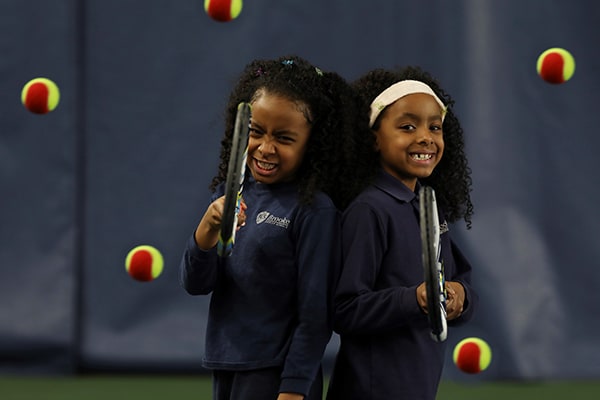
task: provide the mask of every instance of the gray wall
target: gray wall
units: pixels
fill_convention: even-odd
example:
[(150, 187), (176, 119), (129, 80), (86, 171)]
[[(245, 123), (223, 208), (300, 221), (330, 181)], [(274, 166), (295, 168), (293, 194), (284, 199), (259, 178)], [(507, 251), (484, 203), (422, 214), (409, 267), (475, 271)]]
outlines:
[[(0, 374), (65, 373), (94, 370), (127, 371), (200, 371), (208, 297), (190, 297), (177, 285), (178, 265), (184, 244), (209, 202), (207, 186), (216, 169), (224, 105), (236, 75), (251, 59), (295, 53), (353, 80), (370, 68), (417, 64), (432, 72), (457, 101), (456, 111), (463, 123), (473, 175), (476, 212), (470, 232), (460, 223), (452, 229), (475, 268), (474, 281), (481, 294), (481, 307), (473, 323), (450, 333), (450, 347), (467, 335), (486, 338), (495, 353), (487, 373), (467, 378), (448, 364), (445, 375), (454, 380), (600, 378), (600, 349), (596, 337), (600, 327), (600, 243), (595, 229), (600, 216), (598, 111), (600, 8), (598, 1), (534, 0), (414, 0), (248, 0), (238, 20), (221, 24), (206, 17), (201, 0), (52, 0), (1, 0), (0, 15)], [(41, 116), (28, 113), (19, 102), (22, 85), (37, 75), (51, 78), (61, 87), (61, 102), (54, 112)], [(542, 50), (557, 46), (569, 49), (578, 61), (574, 78), (564, 85), (548, 85), (536, 75), (535, 62)], [(165, 258), (165, 270), (157, 280), (144, 284), (127, 277), (123, 262), (128, 251), (139, 243), (159, 247)], [(332, 359), (338, 342), (334, 336), (326, 358)]]

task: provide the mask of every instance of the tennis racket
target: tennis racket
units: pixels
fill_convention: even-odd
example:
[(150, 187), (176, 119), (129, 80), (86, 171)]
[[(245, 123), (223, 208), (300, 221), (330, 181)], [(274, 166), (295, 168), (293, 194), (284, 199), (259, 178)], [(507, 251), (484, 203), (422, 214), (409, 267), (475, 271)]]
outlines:
[(231, 255), (234, 245), (241, 200), (248, 148), (248, 139), (251, 109), (249, 104), (242, 102), (238, 106), (234, 128), (231, 150), (225, 184), (225, 196), (223, 212), (221, 222), (221, 228), (217, 245), (217, 252), (220, 257), (227, 257)]
[(440, 259), (441, 249), (439, 220), (435, 196), (435, 192), (432, 187), (423, 186), (419, 191), (420, 222), (422, 249), (422, 255), (426, 289), (427, 295), (427, 303), (428, 317), (431, 330), (431, 337), (438, 342), (442, 342), (447, 339), (446, 305), (446, 295), (443, 265)]

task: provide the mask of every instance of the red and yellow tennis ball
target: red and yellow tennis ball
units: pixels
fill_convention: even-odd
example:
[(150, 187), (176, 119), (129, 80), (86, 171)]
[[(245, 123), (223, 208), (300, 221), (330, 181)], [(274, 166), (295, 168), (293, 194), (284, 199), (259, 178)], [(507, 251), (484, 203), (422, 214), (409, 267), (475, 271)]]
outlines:
[(554, 84), (560, 84), (566, 82), (573, 76), (575, 69), (575, 61), (570, 52), (562, 48), (550, 48), (542, 53), (538, 58), (537, 63), (537, 72), (540, 77), (547, 82)]
[(40, 77), (33, 79), (26, 83), (21, 92), (21, 100), (26, 109), (37, 114), (45, 114), (55, 109), (59, 102), (60, 98), (60, 92), (57, 85), (52, 81), (46, 78)]
[(164, 263), (162, 254), (155, 247), (147, 245), (141, 245), (131, 249), (127, 256), (125, 264), (127, 273), (135, 280), (145, 282), (155, 280), (162, 272)]
[(482, 372), (489, 366), (492, 356), (491, 350), (488, 344), (482, 339), (474, 337), (469, 337), (462, 340), (455, 346), (453, 354), (453, 360), (458, 369), (466, 373), (475, 374)]
[(213, 19), (220, 22), (227, 22), (232, 20), (238, 17), (241, 12), (242, 8), (243, 2), (242, 0), (204, 0), (204, 7), (207, 14)]

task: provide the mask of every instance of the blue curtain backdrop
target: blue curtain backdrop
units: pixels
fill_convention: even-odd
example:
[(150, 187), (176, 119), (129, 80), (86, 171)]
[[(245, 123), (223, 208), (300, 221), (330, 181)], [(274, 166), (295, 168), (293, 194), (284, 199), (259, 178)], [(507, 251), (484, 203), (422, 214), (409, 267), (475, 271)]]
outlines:
[[(252, 59), (297, 53), (326, 70), (336, 70), (351, 81), (372, 68), (416, 64), (432, 72), (456, 100), (456, 111), (463, 124), (474, 182), (475, 214), (471, 231), (459, 224), (451, 228), (474, 266), (474, 279), (481, 296), (481, 306), (472, 324), (450, 332), (450, 348), (466, 335), (487, 339), (493, 350), (492, 364), (484, 374), (468, 377), (454, 369), (449, 353), (444, 377), (459, 380), (600, 378), (600, 293), (600, 243), (595, 228), (600, 218), (598, 99), (600, 84), (600, 5), (597, 1), (389, 0), (247, 0), (238, 19), (228, 23), (215, 22), (205, 14), (202, 0), (27, 0), (1, 0), (0, 11), (0, 374), (52, 373), (67, 374), (79, 371), (200, 371), (208, 297), (190, 297), (178, 286), (178, 265), (184, 245), (208, 205), (208, 183), (216, 171), (224, 105), (237, 73)], [(140, 244), (154, 245), (165, 255), (165, 272), (149, 284), (132, 281), (123, 269), (128, 250)], [(23, 84), (37, 76), (49, 77), (61, 87), (61, 102), (54, 112), (42, 116), (29, 113), (19, 102)], [(550, 47), (564, 47), (574, 54), (577, 64), (574, 78), (562, 85), (549, 85), (535, 74), (538, 54)], [(332, 360), (338, 344), (334, 335), (325, 359)]]

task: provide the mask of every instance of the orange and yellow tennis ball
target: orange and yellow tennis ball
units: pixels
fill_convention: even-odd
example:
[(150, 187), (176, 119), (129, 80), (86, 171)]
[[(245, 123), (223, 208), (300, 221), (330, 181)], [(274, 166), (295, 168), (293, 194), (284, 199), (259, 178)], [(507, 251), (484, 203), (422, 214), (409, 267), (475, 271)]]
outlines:
[(566, 82), (573, 76), (575, 69), (575, 61), (570, 52), (562, 48), (550, 48), (542, 53), (538, 58), (537, 63), (537, 72), (540, 77), (547, 82), (554, 84), (560, 84)]
[(33, 79), (26, 83), (21, 92), (21, 100), (26, 109), (37, 114), (45, 114), (55, 109), (59, 102), (60, 98), (60, 92), (56, 84), (47, 78), (39, 77)]
[(242, 0), (204, 0), (204, 7), (207, 14), (213, 19), (220, 22), (228, 22), (238, 17), (241, 12), (242, 8), (243, 2)]
[(492, 357), (492, 353), (488, 344), (482, 339), (474, 337), (468, 337), (459, 342), (454, 348), (453, 357), (454, 364), (462, 371), (471, 374), (476, 374), (485, 370), (490, 364)]
[(125, 264), (127, 273), (135, 280), (145, 282), (155, 280), (162, 272), (164, 263), (162, 253), (154, 247), (147, 245), (141, 245), (131, 249), (127, 256)]

